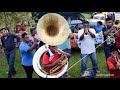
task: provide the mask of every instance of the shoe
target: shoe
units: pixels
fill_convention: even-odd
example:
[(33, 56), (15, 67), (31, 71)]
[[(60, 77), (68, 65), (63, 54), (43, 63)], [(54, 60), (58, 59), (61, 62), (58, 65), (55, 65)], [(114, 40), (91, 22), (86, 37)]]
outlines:
[(12, 78), (12, 76), (8, 74), (8, 78)]
[(16, 70), (15, 72), (11, 75), (15, 75), (16, 74)]
[(100, 74), (100, 72), (101, 71), (97, 70), (95, 71), (95, 75)]
[(6, 72), (7, 75), (9, 72)]
[(66, 75), (65, 78), (70, 78), (70, 75)]
[(66, 78), (71, 78), (69, 74)]

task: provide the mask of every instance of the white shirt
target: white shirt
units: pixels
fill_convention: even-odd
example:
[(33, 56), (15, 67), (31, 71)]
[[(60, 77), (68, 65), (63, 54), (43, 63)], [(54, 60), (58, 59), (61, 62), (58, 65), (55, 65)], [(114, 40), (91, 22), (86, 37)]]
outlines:
[[(48, 52), (50, 56), (49, 58), (49, 62), (50, 61), (53, 59), (54, 55), (49, 48)], [(60, 48), (59, 51), (63, 52)]]
[(54, 55), (51, 51), (50, 48), (48, 51), (50, 56), (49, 58), (49, 62), (50, 61), (53, 59)]
[[(81, 44), (81, 54), (89, 54), (95, 52), (95, 45), (94, 38), (91, 37), (89, 33), (88, 35), (84, 35), (84, 36), (83, 40), (80, 40)], [(78, 38), (80, 38), (80, 36), (84, 33), (84, 29), (82, 29), (78, 31)], [(90, 28), (89, 29), (92, 33), (96, 35), (96, 33), (94, 29)]]
[(37, 44), (39, 45), (40, 41), (40, 39), (38, 35), (36, 33), (34, 37), (30, 34), (29, 37), (29, 39), (33, 41), (34, 43), (34, 38), (38, 39), (39, 41)]

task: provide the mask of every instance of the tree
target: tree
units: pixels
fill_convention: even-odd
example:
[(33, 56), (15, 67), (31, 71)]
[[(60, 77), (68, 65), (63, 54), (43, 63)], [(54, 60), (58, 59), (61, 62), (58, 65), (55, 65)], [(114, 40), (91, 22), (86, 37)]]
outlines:
[(25, 22), (23, 21), (29, 22), (30, 18), (30, 14), (32, 13), (28, 12), (0, 12), (0, 25), (3, 27), (9, 28), (11, 30), (15, 25), (16, 24), (20, 22), (20, 23)]

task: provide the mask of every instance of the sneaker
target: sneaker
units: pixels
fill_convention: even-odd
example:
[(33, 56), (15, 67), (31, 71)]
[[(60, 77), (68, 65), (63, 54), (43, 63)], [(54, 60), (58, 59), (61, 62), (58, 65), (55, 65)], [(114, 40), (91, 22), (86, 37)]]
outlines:
[(8, 78), (12, 78), (13, 77), (9, 74), (8, 73)]
[(9, 72), (6, 72), (7, 75)]
[(15, 75), (16, 74), (16, 70), (15, 72), (11, 75)]
[(70, 78), (70, 75), (66, 75), (65, 78)]
[(95, 72), (96, 76), (98, 74), (100, 74), (100, 72), (101, 71), (97, 70)]
[(65, 78), (71, 78), (71, 76), (69, 75)]

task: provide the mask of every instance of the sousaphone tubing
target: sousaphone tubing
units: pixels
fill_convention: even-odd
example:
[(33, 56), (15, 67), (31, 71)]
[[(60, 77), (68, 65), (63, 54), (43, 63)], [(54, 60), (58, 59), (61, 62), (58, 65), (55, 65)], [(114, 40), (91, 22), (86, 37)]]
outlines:
[[(50, 73), (45, 72), (40, 63), (41, 63), (41, 57), (43, 54), (44, 53), (49, 50), (48, 46), (50, 45), (53, 46), (57, 46), (61, 44), (68, 38), (70, 31), (69, 25), (66, 19), (62, 16), (58, 14), (54, 13), (50, 13), (43, 15), (39, 20), (37, 24), (37, 31), (39, 38), (40, 36), (41, 41), (42, 41), (46, 44), (42, 46), (36, 51), (36, 52), (33, 58), (33, 67), (36, 73), (40, 76), (44, 78), (58, 78), (62, 76), (67, 70), (68, 66), (68, 61), (65, 63), (64, 64), (62, 67), (63, 67), (60, 72), (56, 73), (48, 74)], [(57, 67), (53, 68), (54, 71), (55, 69)]]

